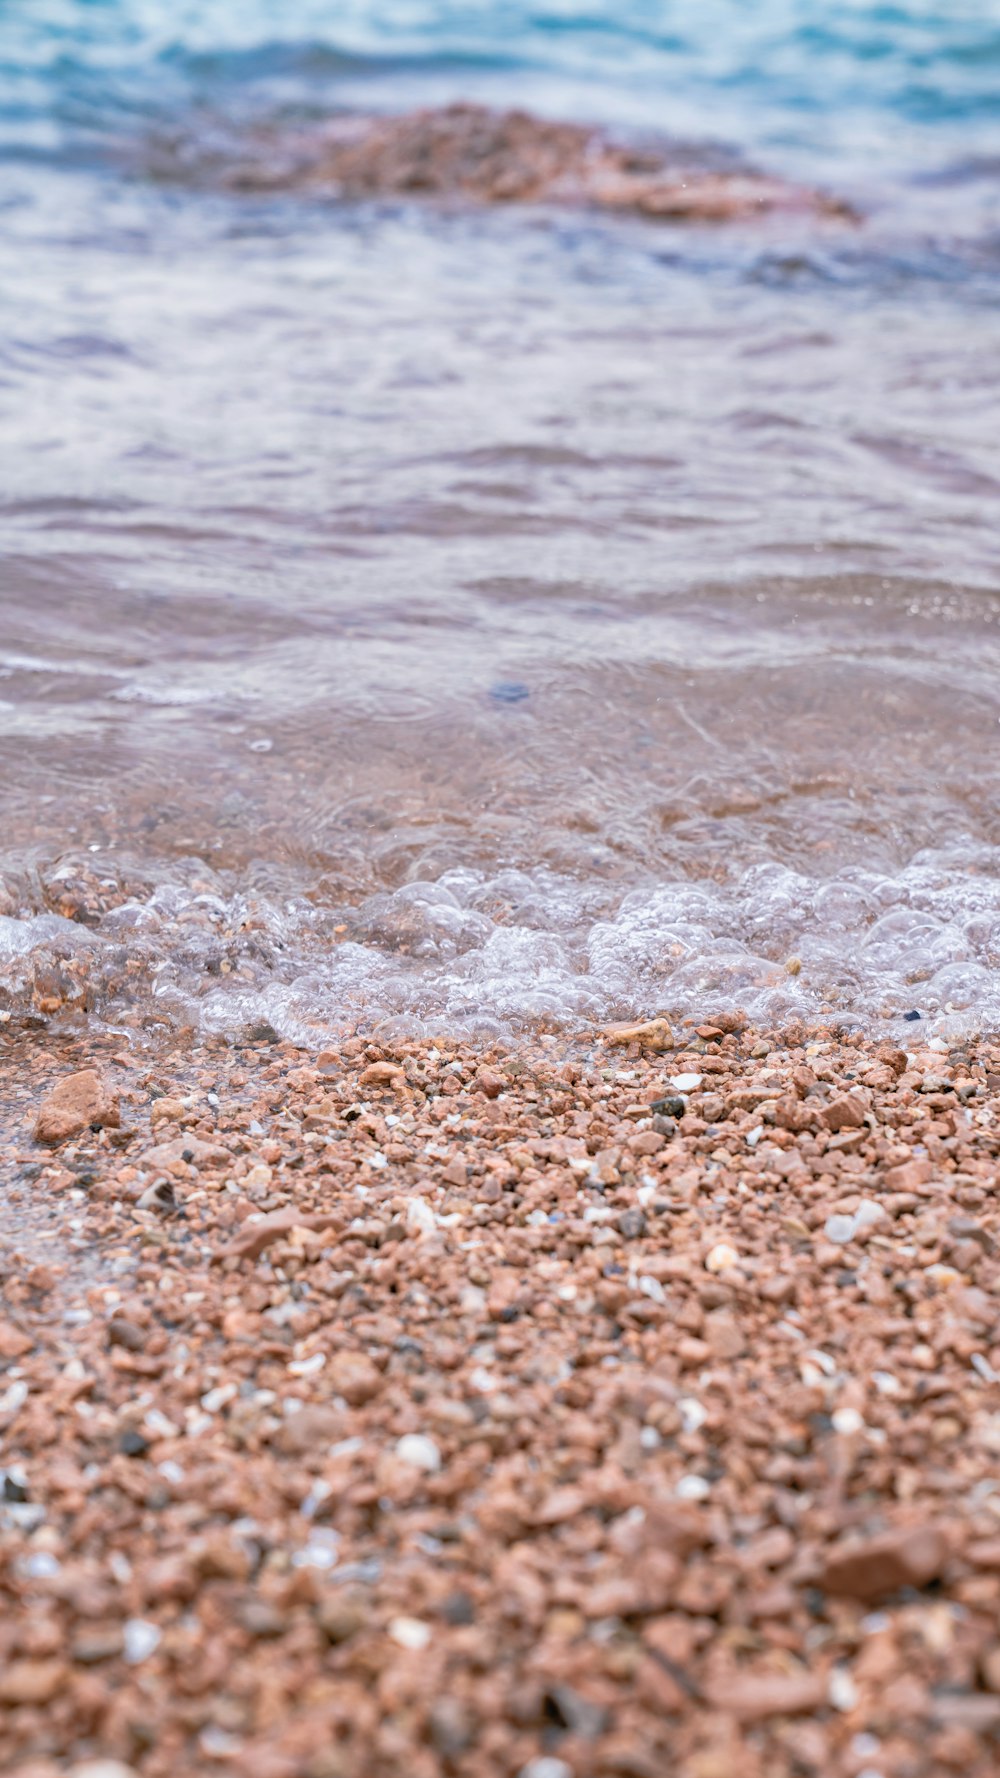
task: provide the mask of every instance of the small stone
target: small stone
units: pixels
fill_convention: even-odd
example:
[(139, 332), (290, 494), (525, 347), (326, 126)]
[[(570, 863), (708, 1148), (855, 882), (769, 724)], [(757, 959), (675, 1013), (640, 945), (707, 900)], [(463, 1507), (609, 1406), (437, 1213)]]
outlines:
[(855, 1408), (848, 1406), (836, 1410), (831, 1417), (831, 1423), (834, 1431), (843, 1436), (851, 1436), (861, 1431), (865, 1424), (861, 1413)]
[(704, 1261), (705, 1269), (714, 1274), (729, 1270), (738, 1265), (740, 1256), (736, 1249), (726, 1242), (719, 1242), (711, 1248)]
[(738, 1322), (732, 1314), (725, 1310), (719, 1309), (709, 1314), (704, 1321), (703, 1336), (714, 1357), (728, 1361), (738, 1359), (746, 1349), (744, 1338)]
[(133, 1352), (142, 1352), (146, 1343), (146, 1332), (136, 1324), (121, 1316), (114, 1316), (108, 1323), (107, 1332), (109, 1345), (118, 1346)]
[(165, 1179), (154, 1182), (137, 1198), (137, 1208), (164, 1214), (171, 1214), (176, 1208), (176, 1196), (173, 1184), (170, 1180)]
[(358, 1076), (358, 1083), (360, 1087), (405, 1085), (405, 1073), (400, 1065), (384, 1061), (371, 1064)]
[(383, 1381), (382, 1374), (371, 1360), (364, 1354), (342, 1351), (331, 1356), (326, 1375), (334, 1394), (342, 1397), (352, 1406), (360, 1406), (372, 1399), (382, 1388)]
[(34, 1131), (36, 1141), (54, 1147), (91, 1127), (118, 1127), (120, 1119), (117, 1095), (108, 1089), (99, 1073), (92, 1069), (85, 1069), (64, 1078), (44, 1098), (38, 1110)]
[(888, 1169), (884, 1175), (882, 1183), (886, 1191), (892, 1193), (907, 1193), (912, 1192), (933, 1178), (934, 1169), (931, 1163), (923, 1158), (914, 1158), (906, 1162)]
[(316, 1232), (322, 1232), (337, 1226), (339, 1219), (328, 1215), (317, 1215), (300, 1212), (294, 1208), (288, 1208), (260, 1218), (245, 1225), (244, 1231), (214, 1256), (218, 1263), (231, 1259), (244, 1259), (255, 1260), (275, 1241), (287, 1236), (294, 1229), (300, 1227)]
[(432, 1703), (428, 1718), (428, 1725), (431, 1742), (437, 1752), (444, 1758), (451, 1761), (459, 1757), (471, 1744), (474, 1737), (474, 1729), (470, 1713), (461, 1700), (450, 1696), (443, 1696)]
[(866, 1115), (865, 1106), (851, 1094), (844, 1094), (835, 1098), (820, 1110), (820, 1121), (829, 1132), (836, 1132), (846, 1129), (861, 1129), (865, 1127)]
[(330, 1643), (337, 1645), (348, 1641), (366, 1627), (370, 1620), (370, 1610), (363, 1598), (355, 1594), (337, 1592), (322, 1599), (316, 1611), (316, 1621)]
[(92, 1760), (86, 1760), (69, 1768), (66, 1778), (139, 1778), (135, 1768), (117, 1760), (97, 1758)]
[(519, 1771), (518, 1778), (574, 1778), (573, 1769), (564, 1761), (556, 1757), (544, 1756), (528, 1761)]
[(475, 1605), (470, 1595), (464, 1591), (456, 1590), (446, 1596), (441, 1605), (441, 1614), (445, 1621), (453, 1626), (469, 1625), (475, 1622)]
[(246, 1633), (256, 1639), (265, 1640), (276, 1638), (284, 1634), (288, 1626), (287, 1615), (275, 1606), (262, 1599), (251, 1599), (244, 1604), (238, 1613), (239, 1621)]
[(622, 1212), (616, 1219), (616, 1227), (623, 1238), (627, 1240), (638, 1239), (645, 1233), (647, 1222), (644, 1212), (639, 1207), (631, 1207)]
[(140, 1457), (146, 1455), (149, 1449), (149, 1442), (135, 1427), (128, 1427), (120, 1434), (117, 1441), (117, 1447), (120, 1452), (129, 1457)]
[(323, 1451), (343, 1435), (345, 1421), (343, 1413), (325, 1404), (315, 1403), (306, 1405), (285, 1420), (274, 1436), (273, 1446), (284, 1455), (301, 1456), (313, 1451)]
[(66, 1678), (67, 1670), (63, 1662), (56, 1660), (25, 1660), (13, 1660), (0, 1673), (0, 1703), (11, 1705), (43, 1705), (49, 1703), (62, 1688)]
[[(654, 1099), (651, 1103), (650, 1109), (656, 1116), (668, 1120), (676, 1120), (684, 1116), (687, 1108), (686, 1100), (678, 1095), (666, 1095)], [(669, 1132), (663, 1130), (664, 1134), (673, 1133), (676, 1125), (671, 1121)], [(654, 1117), (654, 1128), (658, 1128)]]
[(10, 1320), (0, 1318), (0, 1359), (11, 1361), (25, 1356), (32, 1350), (33, 1342), (27, 1335)]
[(398, 1441), (395, 1448), (396, 1456), (403, 1462), (428, 1473), (434, 1473), (441, 1468), (441, 1456), (439, 1448), (435, 1441), (427, 1435), (413, 1433), (402, 1436)]
[(894, 1592), (903, 1586), (924, 1587), (939, 1575), (948, 1557), (948, 1545), (944, 1534), (934, 1525), (906, 1527), (870, 1538), (849, 1538), (828, 1553), (820, 1584), (829, 1592), (865, 1600), (874, 1599)]
[(828, 1700), (835, 1709), (844, 1712), (853, 1711), (858, 1701), (858, 1691), (852, 1676), (846, 1667), (835, 1667), (830, 1674), (828, 1685)]
[(661, 1017), (637, 1024), (614, 1025), (605, 1029), (603, 1035), (606, 1043), (616, 1045), (629, 1045), (635, 1042), (644, 1048), (656, 1051), (670, 1050), (674, 1044), (672, 1030), (668, 1021)]
[(821, 1677), (807, 1673), (795, 1674), (759, 1674), (733, 1674), (718, 1682), (710, 1694), (717, 1708), (733, 1716), (742, 1723), (751, 1723), (775, 1716), (810, 1714), (819, 1709), (827, 1702), (826, 1685)]
[(427, 1647), (431, 1639), (431, 1628), (426, 1622), (407, 1616), (397, 1616), (391, 1620), (388, 1626), (388, 1635), (398, 1646), (417, 1653)]
[(123, 1651), (126, 1662), (131, 1665), (137, 1665), (149, 1658), (157, 1649), (162, 1638), (162, 1632), (157, 1624), (141, 1618), (134, 1618), (126, 1621), (123, 1634)]
[(1000, 1693), (1000, 1643), (985, 1652), (980, 1658), (980, 1666), (984, 1683), (989, 1690), (994, 1693)]
[(824, 1226), (824, 1234), (829, 1241), (836, 1245), (847, 1245), (855, 1236), (855, 1221), (853, 1216), (842, 1214), (833, 1214), (827, 1220)]
[(565, 1728), (568, 1732), (585, 1740), (594, 1740), (604, 1732), (608, 1723), (608, 1711), (600, 1705), (585, 1697), (568, 1684), (561, 1683), (550, 1686), (546, 1700), (548, 1710)]
[(120, 1655), (123, 1648), (123, 1633), (120, 1625), (92, 1625), (81, 1629), (73, 1639), (70, 1650), (72, 1660), (78, 1665), (95, 1665)]

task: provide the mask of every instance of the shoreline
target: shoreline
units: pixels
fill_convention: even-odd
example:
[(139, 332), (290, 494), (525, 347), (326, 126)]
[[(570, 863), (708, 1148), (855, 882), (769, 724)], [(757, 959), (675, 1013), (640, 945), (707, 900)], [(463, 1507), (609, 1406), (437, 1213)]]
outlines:
[[(68, 1047), (49, 1035), (11, 1041), (0, 1064), (8, 1169), (1, 1338), (0, 1763), (19, 1778), (52, 1778), (103, 1758), (148, 1778), (235, 1771), (250, 1778), (496, 1778), (729, 1778), (995, 1771), (1000, 1731), (1000, 1513), (993, 1478), (1000, 1445), (1000, 1220), (992, 1194), (1000, 1151), (1000, 1043), (904, 1052), (885, 1042), (700, 1027), (660, 1051), (587, 1039), (527, 1039), (509, 1049), (351, 1038), (311, 1059), (288, 1044), (204, 1044), (135, 1059), (109, 1039)], [(46, 1145), (33, 1137), (49, 1089), (77, 1069), (97, 1069), (101, 1092), (77, 1108), (98, 1126)]]

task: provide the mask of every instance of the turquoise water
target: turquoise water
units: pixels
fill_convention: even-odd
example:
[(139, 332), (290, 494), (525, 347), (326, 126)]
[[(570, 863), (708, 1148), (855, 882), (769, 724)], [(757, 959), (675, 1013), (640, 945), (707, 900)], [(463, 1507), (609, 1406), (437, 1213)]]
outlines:
[(224, 102), (235, 94), (291, 107), (321, 103), (352, 81), (374, 82), (385, 95), (425, 87), (530, 91), (534, 101), (589, 98), (591, 112), (650, 121), (684, 132), (709, 132), (807, 157), (837, 156), (862, 174), (876, 154), (892, 168), (932, 165), (949, 156), (995, 153), (1000, 65), (1000, 16), (991, 0), (949, 4), (876, 5), (860, 0), (699, 0), (531, 7), (488, 0), (459, 4), (298, 1), (284, 6), (227, 0), (22, 0), (3, 9), (4, 118), (9, 145), (59, 151), (81, 127), (126, 132), (140, 115), (194, 102)]
[[(261, 1018), (300, 1037), (360, 1019), (491, 1029), (659, 1010), (705, 1014), (736, 999), (764, 1018), (803, 1012), (890, 1025), (917, 1009), (935, 1030), (1000, 1022), (1000, 648), (996, 533), (1000, 494), (1000, 13), (995, 5), (736, 4), (553, 6), (126, 0), (10, 0), (0, 13), (0, 813), (0, 997), (16, 1015), (108, 1020), (138, 1039), (180, 1019), (227, 1031)], [(250, 148), (266, 157), (343, 110), (397, 110), (459, 97), (657, 133), (695, 156), (811, 181), (854, 205), (857, 222), (679, 226), (540, 208), (481, 210), (396, 200), (348, 205), (316, 191), (234, 192), (226, 176)]]

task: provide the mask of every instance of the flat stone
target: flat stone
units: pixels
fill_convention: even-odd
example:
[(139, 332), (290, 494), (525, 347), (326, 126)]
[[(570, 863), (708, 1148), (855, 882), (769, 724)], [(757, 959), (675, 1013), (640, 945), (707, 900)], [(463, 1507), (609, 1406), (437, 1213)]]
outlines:
[(918, 1588), (926, 1585), (939, 1575), (948, 1558), (949, 1548), (943, 1532), (934, 1525), (906, 1527), (869, 1538), (851, 1537), (828, 1552), (820, 1583), (826, 1591), (868, 1601), (890, 1594), (905, 1586)]

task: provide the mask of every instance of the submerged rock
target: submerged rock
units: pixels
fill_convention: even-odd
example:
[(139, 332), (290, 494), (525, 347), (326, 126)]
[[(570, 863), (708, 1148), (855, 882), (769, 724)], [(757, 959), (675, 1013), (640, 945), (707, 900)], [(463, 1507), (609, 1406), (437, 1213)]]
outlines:
[(786, 211), (844, 218), (851, 214), (843, 203), (817, 191), (743, 166), (697, 164), (688, 152), (659, 141), (627, 142), (594, 126), (539, 118), (519, 109), (503, 111), (472, 103), (458, 103), (394, 116), (344, 116), (329, 123), (320, 133), (276, 154), (259, 153), (227, 172), (226, 183), (246, 187), (319, 186), (350, 200), (386, 197), (460, 198), (486, 204), (564, 204), (633, 213), (659, 220), (725, 222)]

